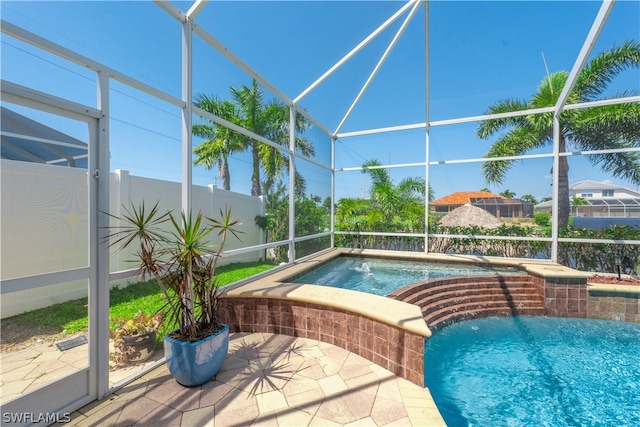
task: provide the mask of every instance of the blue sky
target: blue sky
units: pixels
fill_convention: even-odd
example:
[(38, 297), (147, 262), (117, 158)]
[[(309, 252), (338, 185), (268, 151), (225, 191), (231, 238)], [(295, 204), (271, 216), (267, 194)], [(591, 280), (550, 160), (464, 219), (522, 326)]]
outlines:
[[(477, 2), (434, 1), (430, 3), (430, 120), (480, 115), (494, 102), (509, 97), (527, 99), (546, 75), (544, 57), (550, 72), (571, 69), (601, 4), (595, 1)], [(294, 98), (402, 6), (402, 1), (213, 2), (207, 5), (196, 21), (286, 95)], [(1, 18), (179, 97), (180, 93), (180, 25), (153, 2), (1, 1)], [(111, 93), (111, 167), (125, 169), (136, 175), (178, 180), (180, 176), (180, 110), (114, 81)], [(425, 62), (424, 11), (421, 7), (342, 130), (350, 131), (425, 122)], [(2, 78), (90, 105), (96, 105), (95, 77), (88, 71), (38, 51), (2, 34)], [(300, 103), (329, 130), (334, 131), (403, 21), (402, 17)], [(340, 139), (336, 148), (336, 167), (355, 167), (372, 158), (384, 163), (411, 163), (425, 160), (425, 138), (423, 130)], [(229, 87), (249, 84), (252, 79), (194, 35), (194, 92), (229, 97)], [(479, 141), (475, 136), (476, 123), (432, 128), (430, 161), (482, 157), (492, 141)], [(540, 198), (551, 195), (550, 159), (521, 161), (509, 174), (505, 186), (488, 186), (495, 193), (508, 189), (520, 196), (528, 193)], [(640, 1), (618, 1), (594, 49), (595, 53), (631, 38), (640, 39)], [(485, 187), (478, 163), (432, 167), (429, 180), (438, 198), (454, 191), (471, 191)], [(368, 180), (361, 172), (338, 173), (337, 197), (367, 195)], [(329, 196), (328, 173), (303, 161), (298, 163), (311, 193)], [(586, 179), (605, 180), (632, 187), (600, 172), (583, 158), (571, 158), (570, 182)], [(248, 194), (250, 158), (239, 154), (231, 160), (232, 190)], [(612, 85), (612, 94), (625, 89), (640, 91), (640, 70), (623, 73)], [(86, 131), (76, 123), (29, 112), (52, 126), (81, 138)], [(317, 145), (317, 159), (329, 162), (328, 138), (316, 129), (307, 135)], [(215, 182), (217, 170), (194, 169), (194, 183), (204, 185)], [(424, 168), (391, 169), (391, 177), (397, 181), (407, 176), (424, 176)], [(174, 2), (180, 9), (187, 10), (192, 2)]]

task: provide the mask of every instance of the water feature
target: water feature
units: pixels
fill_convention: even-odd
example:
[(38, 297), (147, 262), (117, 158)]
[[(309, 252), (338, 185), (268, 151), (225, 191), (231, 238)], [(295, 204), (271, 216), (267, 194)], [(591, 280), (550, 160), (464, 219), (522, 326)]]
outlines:
[(506, 317), (467, 321), (444, 328), (427, 341), (425, 347), (425, 382), (449, 427), (472, 426), (640, 426), (640, 324), (584, 319), (533, 317)]
[(397, 289), (410, 284), (430, 279), (452, 276), (460, 276), (498, 274), (526, 274), (515, 269), (500, 267), (472, 266), (473, 265), (439, 263), (419, 261), (409, 261), (393, 259), (353, 257), (338, 257), (294, 279), (291, 283), (302, 283), (313, 284), (343, 288), (385, 296)]

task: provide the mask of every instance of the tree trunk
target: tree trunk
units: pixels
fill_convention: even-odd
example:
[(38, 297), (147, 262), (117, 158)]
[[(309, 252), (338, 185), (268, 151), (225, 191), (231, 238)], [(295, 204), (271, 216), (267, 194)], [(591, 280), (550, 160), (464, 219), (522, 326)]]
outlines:
[[(568, 220), (570, 213), (571, 206), (570, 203), (568, 170), (569, 172), (568, 158), (562, 155), (559, 159), (558, 193), (558, 224), (559, 228), (566, 228), (568, 224)], [(559, 152), (562, 153), (565, 151), (565, 141), (563, 136), (561, 134)], [(553, 168), (551, 168), (551, 175), (555, 174)]]
[(259, 161), (259, 156), (257, 142), (253, 142), (252, 145), (253, 167), (252, 175), (251, 180), (252, 184), (251, 193), (252, 196), (261, 196), (260, 180)]
[(226, 158), (225, 158), (223, 163), (220, 164), (220, 178), (222, 182), (223, 189), (229, 191), (230, 191), (230, 175), (228, 162)]
[[(568, 174), (569, 170), (568, 159), (565, 155), (559, 158), (559, 166), (558, 203), (558, 224), (559, 228), (566, 228), (568, 224), (568, 220), (570, 213), (569, 181)], [(560, 138), (560, 151), (561, 153), (565, 151), (565, 141), (563, 135)]]

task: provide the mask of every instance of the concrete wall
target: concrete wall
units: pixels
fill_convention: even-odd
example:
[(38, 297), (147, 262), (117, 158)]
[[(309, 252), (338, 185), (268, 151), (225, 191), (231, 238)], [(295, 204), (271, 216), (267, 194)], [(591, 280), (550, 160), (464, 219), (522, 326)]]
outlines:
[[(1, 160), (0, 167), (0, 264), (0, 281), (88, 266), (88, 178), (86, 169), (71, 168), (5, 160)], [(218, 189), (214, 186), (193, 186), (193, 210), (218, 219), (220, 208), (230, 207), (235, 218), (241, 221), (241, 241), (230, 238), (225, 249), (253, 246), (264, 242), (263, 233), (254, 223), (255, 215), (264, 215), (262, 199)], [(122, 213), (122, 206), (136, 206), (143, 201), (150, 207), (160, 200), (160, 211), (172, 210), (175, 215), (180, 215), (180, 183), (131, 176), (127, 171), (118, 171), (110, 174), (110, 212), (116, 216)], [(0, 297), (0, 317), (4, 318), (38, 308), (87, 296), (87, 280), (81, 280), (8, 293), (2, 289)], [(110, 264), (110, 272), (134, 268), (131, 253), (117, 253), (113, 249)], [(223, 259), (222, 263), (252, 261), (262, 259), (264, 251), (256, 251)]]

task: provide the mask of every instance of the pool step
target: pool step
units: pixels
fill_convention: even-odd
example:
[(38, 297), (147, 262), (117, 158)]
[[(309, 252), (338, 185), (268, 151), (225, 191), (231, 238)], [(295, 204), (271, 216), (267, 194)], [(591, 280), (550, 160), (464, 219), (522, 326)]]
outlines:
[(525, 275), (503, 276), (487, 275), (489, 276), (476, 276), (454, 277), (430, 280), (402, 288), (392, 293), (390, 297), (420, 306), (428, 327), (435, 330), (457, 321), (494, 316), (539, 315), (546, 314), (544, 300), (537, 290), (531, 277)]

